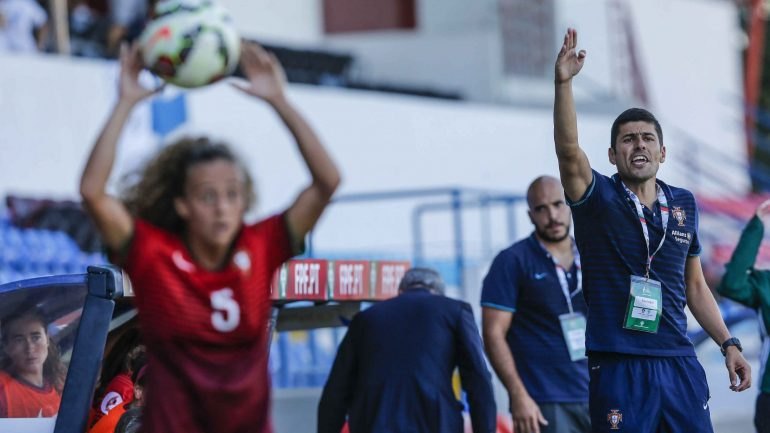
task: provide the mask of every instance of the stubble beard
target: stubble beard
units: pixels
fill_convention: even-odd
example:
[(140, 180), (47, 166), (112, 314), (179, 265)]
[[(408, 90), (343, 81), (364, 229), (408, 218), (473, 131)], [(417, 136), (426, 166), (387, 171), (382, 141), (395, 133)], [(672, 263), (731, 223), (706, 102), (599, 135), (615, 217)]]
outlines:
[(542, 240), (547, 243), (558, 243), (563, 241), (569, 237), (569, 226), (565, 226), (565, 231), (563, 235), (558, 237), (553, 236), (549, 234), (546, 230), (537, 229), (537, 233)]

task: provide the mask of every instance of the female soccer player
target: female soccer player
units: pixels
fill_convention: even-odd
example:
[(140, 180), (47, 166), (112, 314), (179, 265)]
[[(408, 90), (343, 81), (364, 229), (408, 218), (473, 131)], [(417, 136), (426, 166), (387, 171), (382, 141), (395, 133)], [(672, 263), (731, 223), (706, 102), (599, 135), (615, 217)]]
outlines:
[(267, 329), (270, 279), (280, 264), (302, 250), (304, 237), (318, 220), (340, 182), (339, 172), (310, 127), (284, 94), (284, 73), (276, 58), (257, 45), (245, 43), (241, 55), (241, 66), (248, 83), (235, 85), (237, 89), (270, 105), (292, 133), (313, 180), (286, 211), (251, 225), (243, 224), (243, 216), (254, 200), (251, 176), (226, 145), (206, 138), (186, 138), (167, 147), (145, 166), (137, 183), (127, 190), (120, 201), (104, 191), (114, 162), (118, 138), (134, 106), (159, 90), (142, 87), (137, 80), (142, 67), (137, 47), (121, 49), (119, 99), (92, 150), (82, 176), (80, 190), (86, 206), (97, 225), (115, 263), (122, 265), (133, 281), (141, 328), (148, 353), (146, 409), (143, 422), (143, 432), (183, 433), (210, 432), (271, 432), (269, 417), (269, 381), (267, 367)]

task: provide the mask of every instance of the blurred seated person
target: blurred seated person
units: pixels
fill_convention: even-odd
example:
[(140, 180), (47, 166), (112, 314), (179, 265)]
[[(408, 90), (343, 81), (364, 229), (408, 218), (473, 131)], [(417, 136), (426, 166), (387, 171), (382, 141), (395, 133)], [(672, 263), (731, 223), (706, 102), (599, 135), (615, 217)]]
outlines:
[(145, 352), (140, 352), (134, 362), (135, 369), (130, 379), (133, 384), (133, 398), (129, 401), (123, 401), (109, 410), (108, 413), (99, 419), (89, 431), (89, 433), (111, 433), (119, 431), (118, 426), (123, 423), (121, 427), (124, 431), (127, 424), (136, 424), (141, 414), (141, 408), (144, 402), (143, 396), (143, 392), (145, 384), (146, 362)]
[(48, 17), (46, 12), (36, 0), (0, 0), (0, 52), (7, 51), (25, 53), (31, 53), (44, 50), (48, 32)]
[(124, 406), (125, 412), (120, 418), (115, 429), (115, 433), (138, 433), (141, 428), (141, 424), (142, 412), (145, 402), (143, 391), (145, 384), (144, 376), (141, 370), (135, 379), (135, 397), (133, 401)]
[(42, 313), (37, 308), (19, 309), (0, 321), (0, 340), (2, 344), (0, 363), (0, 417), (13, 418), (54, 417), (58, 411), (66, 373), (64, 365), (60, 359), (58, 348), (50, 339), (47, 330), (47, 324)]
[(110, 25), (107, 15), (107, 7), (105, 1), (79, 0), (68, 0), (68, 7), (70, 47), (71, 54), (75, 56), (79, 56), (96, 58), (105, 57), (106, 36)]
[(144, 345), (135, 345), (126, 353), (123, 364), (122, 370), (109, 381), (104, 389), (101, 396), (96, 402), (96, 411), (93, 421), (96, 422), (111, 411), (115, 407), (124, 403), (128, 403), (132, 401), (134, 396), (135, 383), (132, 378), (137, 371), (144, 365), (145, 349)]
[(150, 13), (151, 7), (154, 1), (144, 0), (109, 0), (108, 5), (110, 25), (107, 35), (107, 57), (117, 57), (121, 42), (134, 40), (140, 34), (148, 20)]

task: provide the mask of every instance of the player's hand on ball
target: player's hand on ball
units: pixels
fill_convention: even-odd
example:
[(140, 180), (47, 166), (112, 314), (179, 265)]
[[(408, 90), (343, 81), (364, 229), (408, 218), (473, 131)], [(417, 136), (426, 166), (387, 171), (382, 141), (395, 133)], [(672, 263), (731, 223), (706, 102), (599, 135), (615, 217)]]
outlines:
[(245, 93), (262, 99), (270, 103), (276, 102), (284, 97), (284, 88), (286, 79), (284, 71), (276, 57), (256, 43), (243, 41), (241, 48), (240, 64), (247, 81), (245, 84), (237, 83), (233, 83), (232, 85)]
[(133, 104), (161, 91), (164, 87), (150, 88), (145, 87), (139, 83), (139, 74), (144, 68), (138, 44), (134, 44), (130, 46), (125, 43), (121, 45), (119, 58), (120, 64), (119, 95), (121, 100)]
[(567, 81), (579, 73), (583, 66), (586, 55), (587, 54), (585, 50), (576, 51), (577, 41), (577, 33), (575, 29), (569, 28), (565, 34), (563, 44), (558, 54), (555, 69), (555, 79), (556, 83), (562, 83)]

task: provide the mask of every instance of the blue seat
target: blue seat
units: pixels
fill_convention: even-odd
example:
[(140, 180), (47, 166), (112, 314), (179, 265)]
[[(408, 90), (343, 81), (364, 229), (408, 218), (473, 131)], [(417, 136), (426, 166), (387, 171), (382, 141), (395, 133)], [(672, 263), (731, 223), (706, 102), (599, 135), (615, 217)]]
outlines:
[(2, 281), (15, 281), (19, 279), (49, 275), (80, 273), (84, 273), (88, 266), (107, 263), (104, 257), (101, 253), (88, 253), (82, 252), (76, 242), (68, 235), (61, 231), (34, 229), (21, 229), (10, 224), (7, 219), (0, 218), (0, 266), (3, 270)]
[(278, 388), (309, 387), (323, 387), (336, 355), (337, 347), (341, 337), (344, 333), (344, 329), (316, 329), (318, 330), (298, 331), (294, 333), (278, 333), (271, 346), (270, 367), (273, 384)]

